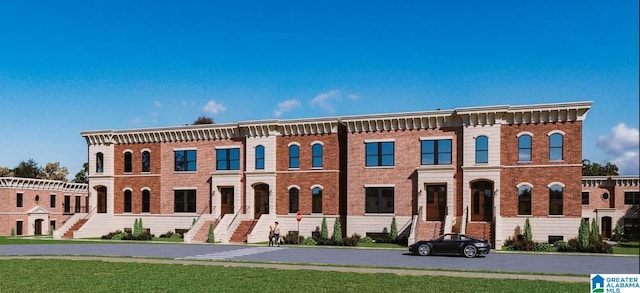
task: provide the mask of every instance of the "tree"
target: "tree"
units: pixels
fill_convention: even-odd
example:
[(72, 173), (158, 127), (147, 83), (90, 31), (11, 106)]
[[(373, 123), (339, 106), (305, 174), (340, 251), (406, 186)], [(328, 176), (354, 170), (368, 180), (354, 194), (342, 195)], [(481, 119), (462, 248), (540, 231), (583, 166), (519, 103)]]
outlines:
[(73, 182), (78, 183), (88, 183), (88, 173), (89, 165), (86, 161), (83, 165), (83, 168), (77, 173), (76, 174), (74, 179)]
[(322, 224), (321, 223), (320, 238), (323, 239), (328, 239), (328, 229), (326, 219), (326, 217), (323, 217)]
[(591, 161), (587, 159), (583, 159), (582, 162), (583, 165), (582, 170), (582, 176), (607, 176), (618, 175), (618, 168), (616, 165), (609, 162), (604, 166), (600, 164), (595, 162), (591, 162)]
[(581, 222), (578, 233), (578, 245), (580, 249), (581, 250), (585, 250), (589, 245), (590, 232), (588, 219), (582, 219)]
[(41, 169), (36, 162), (32, 159), (28, 159), (27, 161), (23, 161), (19, 163), (17, 167), (13, 169), (13, 172), (15, 177), (27, 178), (41, 178)]
[(60, 163), (58, 162), (54, 162), (56, 163), (48, 162), (45, 167), (41, 169), (42, 178), (50, 180), (67, 181), (67, 177), (69, 173), (67, 168), (65, 167), (60, 167)]
[(213, 225), (211, 222), (209, 225), (207, 241), (205, 242), (209, 243), (213, 243), (215, 242), (214, 231)]
[(524, 233), (524, 239), (528, 241), (532, 241), (532, 234), (531, 227), (530, 223), (529, 218), (526, 218), (525, 222)]
[(138, 219), (137, 217), (134, 221), (134, 223), (132, 231), (132, 235), (135, 237), (137, 237), (140, 233), (139, 228), (139, 224)]
[(194, 121), (193, 125), (208, 124), (214, 124), (214, 120), (212, 118), (204, 116), (200, 116), (199, 118)]
[(597, 223), (595, 218), (594, 218), (591, 223), (590, 235), (589, 239), (590, 245), (592, 245), (594, 246), (602, 241), (602, 237), (600, 234), (599, 227)]
[(343, 241), (342, 240), (342, 236), (341, 227), (340, 223), (339, 218), (336, 218), (335, 223), (334, 221), (333, 237), (332, 237), (334, 241), (339, 242)]
[(13, 177), (13, 175), (12, 170), (7, 167), (0, 167), (0, 177)]
[(392, 219), (391, 225), (390, 228), (390, 236), (392, 240), (392, 241), (396, 241), (398, 235), (397, 224), (395, 216)]

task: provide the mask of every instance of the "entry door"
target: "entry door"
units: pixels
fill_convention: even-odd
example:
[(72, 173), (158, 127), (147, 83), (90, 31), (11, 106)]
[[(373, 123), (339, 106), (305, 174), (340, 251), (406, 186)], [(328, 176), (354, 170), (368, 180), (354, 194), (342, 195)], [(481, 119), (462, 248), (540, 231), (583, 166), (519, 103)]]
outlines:
[(606, 217), (602, 217), (601, 222), (601, 235), (605, 238), (611, 238), (612, 222), (612, 218), (608, 216), (604, 216)]
[(34, 234), (37, 235), (42, 235), (42, 225), (43, 221), (42, 219), (38, 219), (36, 220), (35, 221), (35, 230)]
[(254, 218), (259, 219), (262, 214), (269, 214), (269, 186), (265, 184), (259, 184), (254, 187), (254, 192), (255, 198), (254, 196), (255, 209)]
[(70, 213), (71, 207), (71, 201), (70, 196), (66, 195), (64, 197), (64, 213)]
[(80, 213), (81, 211), (81, 196), (76, 196), (75, 199), (75, 205), (74, 207), (75, 213)]
[(97, 194), (97, 212), (100, 213), (106, 213), (107, 211), (107, 202), (106, 187), (101, 187), (97, 189), (98, 196)]
[(221, 195), (221, 210), (222, 214), (234, 214), (235, 211), (234, 206), (234, 188), (232, 187), (225, 187), (227, 188), (222, 188), (220, 189)]

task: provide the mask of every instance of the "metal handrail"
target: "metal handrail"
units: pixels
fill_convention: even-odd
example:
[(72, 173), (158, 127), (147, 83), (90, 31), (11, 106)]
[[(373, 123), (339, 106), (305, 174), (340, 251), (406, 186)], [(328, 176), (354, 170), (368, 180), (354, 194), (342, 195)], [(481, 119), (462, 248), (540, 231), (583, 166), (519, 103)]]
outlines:
[(241, 211), (241, 209), (238, 209), (238, 210), (235, 214), (233, 218), (229, 224), (227, 228), (227, 230), (230, 229), (231, 225), (233, 224), (240, 213)]
[[(196, 224), (200, 219), (208, 207), (209, 206), (205, 206), (202, 211), (201, 211), (196, 219), (197, 220), (193, 222), (190, 227), (189, 230), (191, 230)], [(212, 207), (212, 208), (216, 208), (214, 207), (216, 206)]]

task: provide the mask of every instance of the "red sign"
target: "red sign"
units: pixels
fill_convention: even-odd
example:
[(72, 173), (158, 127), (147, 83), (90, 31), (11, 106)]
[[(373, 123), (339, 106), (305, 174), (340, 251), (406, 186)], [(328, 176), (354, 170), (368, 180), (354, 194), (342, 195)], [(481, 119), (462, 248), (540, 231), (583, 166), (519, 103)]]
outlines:
[(296, 218), (297, 222), (300, 222), (302, 218), (302, 216), (300, 212), (298, 211), (296, 215)]

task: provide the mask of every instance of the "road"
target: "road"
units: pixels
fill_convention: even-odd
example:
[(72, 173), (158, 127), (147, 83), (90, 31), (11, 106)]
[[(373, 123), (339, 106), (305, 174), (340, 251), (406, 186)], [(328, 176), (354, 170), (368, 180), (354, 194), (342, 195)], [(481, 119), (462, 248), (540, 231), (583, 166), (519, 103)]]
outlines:
[(453, 256), (433, 256), (423, 257), (411, 255), (407, 251), (399, 250), (315, 247), (305, 247), (289, 246), (275, 247), (243, 245), (149, 244), (36, 244), (32, 245), (0, 245), (0, 256), (17, 255), (84, 255), (153, 257), (198, 260), (221, 260), (236, 261), (281, 262), (301, 264), (351, 265), (408, 268), (468, 270), (540, 273), (569, 274), (640, 274), (640, 258), (636, 256), (590, 255), (578, 254), (534, 254), (493, 252), (485, 257), (479, 257), (471, 259)]

